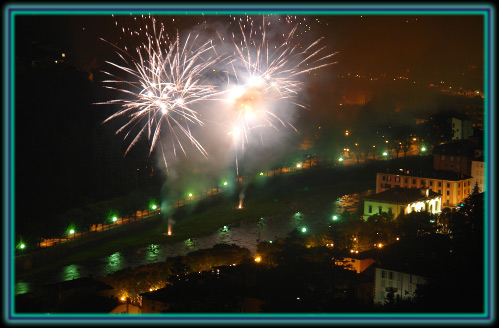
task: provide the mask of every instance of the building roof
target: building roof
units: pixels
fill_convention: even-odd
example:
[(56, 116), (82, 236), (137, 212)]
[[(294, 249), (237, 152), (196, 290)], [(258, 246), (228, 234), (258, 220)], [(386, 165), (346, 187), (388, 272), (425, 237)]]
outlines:
[(378, 174), (387, 174), (418, 178), (426, 178), (433, 179), (454, 181), (458, 181), (466, 179), (471, 179), (471, 176), (451, 171), (439, 170), (410, 169), (406, 169), (398, 170), (387, 168), (387, 173), (382, 172), (378, 172)]
[(103, 282), (94, 279), (90, 277), (81, 277), (83, 278), (74, 279), (66, 281), (49, 284), (45, 285), (46, 288), (53, 289), (60, 291), (67, 290), (82, 288), (91, 289), (95, 289), (96, 291), (111, 290), (115, 288)]
[[(417, 201), (421, 201), (434, 198), (440, 195), (440, 194), (432, 191), (432, 190), (424, 188), (394, 188), (366, 197), (365, 200), (379, 201), (384, 202), (398, 203), (403, 204), (412, 203)], [(429, 192), (427, 197), (426, 192)]]
[(484, 149), (476, 143), (469, 140), (465, 139), (463, 140), (459, 140), (449, 143), (440, 145), (436, 145), (433, 149), (433, 155), (446, 155), (453, 156), (470, 157), (474, 157), (474, 151), (478, 149)]

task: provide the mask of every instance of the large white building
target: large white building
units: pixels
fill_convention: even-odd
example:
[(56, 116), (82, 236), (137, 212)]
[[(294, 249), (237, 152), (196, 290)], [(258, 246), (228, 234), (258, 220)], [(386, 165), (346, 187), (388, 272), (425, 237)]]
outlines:
[(385, 268), (377, 267), (376, 266), (374, 276), (374, 288), (373, 295), (375, 304), (384, 304), (388, 293), (393, 293), (394, 297), (403, 300), (408, 300), (414, 297), (419, 284), (420, 285), (427, 283), (425, 278), (418, 275), (391, 270)]
[(476, 183), (477, 187), (478, 185), (479, 192), (485, 192), (486, 190), (485, 176), (486, 168), (485, 163), (482, 157), (482, 159), (473, 160), (471, 166), (471, 174), (472, 178), (471, 182), (472, 188), (474, 188)]
[(433, 214), (440, 213), (442, 206), (442, 198), (440, 194), (435, 192), (428, 188), (403, 188), (397, 187), (369, 196), (364, 199), (364, 219), (367, 220), (371, 215), (385, 213), (391, 213), (396, 217), (402, 214), (408, 214), (414, 211), (427, 211)]

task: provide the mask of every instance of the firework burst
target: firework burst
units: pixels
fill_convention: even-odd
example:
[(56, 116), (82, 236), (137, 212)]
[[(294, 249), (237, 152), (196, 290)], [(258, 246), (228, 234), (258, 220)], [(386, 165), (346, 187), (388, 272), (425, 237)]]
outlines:
[[(282, 102), (287, 102), (294, 107), (308, 108), (305, 104), (298, 103), (296, 99), (305, 84), (303, 75), (335, 63), (326, 61), (336, 53), (323, 55), (326, 46), (317, 47), (323, 38), (319, 38), (304, 49), (300, 42), (293, 40), (299, 24), (294, 24), (287, 33), (282, 34), (283, 41), (278, 42), (269, 38), (267, 30), (271, 24), (263, 16), (261, 25), (256, 24), (250, 17), (237, 20), (234, 16), (234, 21), (237, 22), (239, 33), (232, 33), (231, 44), (234, 50), (230, 68), (227, 72), (227, 82), (225, 101), (231, 109), (231, 123), (232, 128), (229, 134), (233, 136), (236, 142), (236, 168), (237, 166), (237, 148), (241, 148), (244, 153), (244, 148), (249, 142), (251, 131), (258, 128), (268, 127), (278, 130), (279, 126), (284, 127), (288, 126), (297, 131), (291, 123), (280, 118), (278, 109), (284, 107)], [(219, 34), (219, 38), (223, 43), (225, 39)], [(258, 139), (263, 143), (261, 132)], [(287, 22), (290, 26), (290, 18)]]
[[(150, 144), (149, 154), (151, 154), (160, 137), (162, 131), (166, 129), (171, 135), (170, 141), (175, 155), (177, 146), (185, 153), (179, 134), (186, 136), (191, 143), (207, 158), (207, 153), (201, 144), (196, 140), (191, 132), (190, 124), (203, 125), (198, 113), (193, 107), (197, 103), (211, 98), (215, 93), (215, 87), (207, 81), (206, 74), (207, 69), (218, 61), (219, 57), (213, 52), (214, 48), (211, 39), (198, 46), (198, 35), (188, 35), (182, 44), (178, 31), (173, 41), (166, 33), (162, 23), (159, 31), (156, 27), (156, 22), (153, 17), (150, 33), (147, 24), (144, 30), (147, 41), (136, 48), (133, 56), (126, 47), (122, 48), (108, 42), (117, 49), (117, 53), (124, 64), (107, 63), (132, 77), (128, 80), (119, 78), (114, 74), (103, 72), (113, 78), (105, 81), (107, 88), (118, 91), (126, 97), (101, 103), (120, 105), (120, 110), (106, 119), (103, 123), (120, 116), (126, 117), (128, 121), (116, 131), (117, 134), (127, 130), (124, 139), (129, 138), (135, 132), (133, 139), (126, 150), (125, 155), (134, 146), (141, 136), (146, 134)], [(143, 33), (135, 31), (131, 32), (123, 28), (123, 34), (129, 32), (131, 36)], [(162, 147), (163, 156), (166, 166), (166, 161)]]

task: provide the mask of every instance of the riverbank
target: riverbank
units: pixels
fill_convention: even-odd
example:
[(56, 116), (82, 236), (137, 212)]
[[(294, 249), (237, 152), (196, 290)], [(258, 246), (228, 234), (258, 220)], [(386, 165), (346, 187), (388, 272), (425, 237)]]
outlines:
[[(105, 256), (118, 250), (123, 250), (145, 246), (151, 244), (166, 244), (180, 242), (190, 238), (208, 235), (226, 226), (244, 221), (249, 222), (258, 220), (262, 217), (269, 217), (279, 214), (291, 214), (301, 211), (322, 211), (330, 209), (333, 201), (345, 194), (362, 191), (373, 186), (373, 182), (362, 178), (363, 174), (354, 174), (356, 170), (341, 171), (319, 170), (310, 173), (290, 176), (281, 176), (266, 180), (255, 181), (234, 191), (233, 194), (220, 197), (213, 197), (185, 207), (170, 218), (174, 223), (171, 227), (172, 235), (167, 235), (168, 227), (168, 218), (161, 215), (152, 221), (155, 225), (143, 225), (139, 224), (126, 233), (113, 235), (111, 240), (103, 237), (83, 250), (77, 250), (73, 253), (48, 262), (30, 270), (16, 272), (17, 279), (22, 279), (68, 265), (96, 258)], [(242, 209), (238, 209), (240, 192), (246, 195), (243, 200)]]

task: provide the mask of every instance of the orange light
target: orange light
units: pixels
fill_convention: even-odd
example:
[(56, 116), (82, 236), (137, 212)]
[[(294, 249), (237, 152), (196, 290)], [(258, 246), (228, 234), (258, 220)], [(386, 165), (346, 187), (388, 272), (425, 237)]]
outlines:
[(261, 262), (261, 257), (257, 257), (253, 260), (256, 260), (254, 261), (258, 263), (259, 262)]

